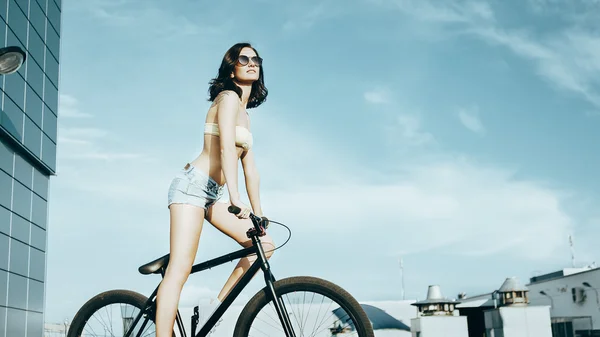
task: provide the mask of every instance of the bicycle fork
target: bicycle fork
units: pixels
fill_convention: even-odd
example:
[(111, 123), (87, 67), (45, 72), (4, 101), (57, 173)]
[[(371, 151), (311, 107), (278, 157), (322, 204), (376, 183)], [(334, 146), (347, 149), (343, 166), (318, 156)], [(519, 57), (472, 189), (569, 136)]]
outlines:
[(273, 285), (275, 278), (271, 272), (269, 264), (259, 239), (252, 237), (255, 245), (258, 249), (258, 257), (262, 260), (261, 268), (263, 271), (268, 294), (274, 305), (285, 333), (287, 337), (296, 337), (294, 332), (292, 326), (287, 309), (281, 297), (277, 295)]

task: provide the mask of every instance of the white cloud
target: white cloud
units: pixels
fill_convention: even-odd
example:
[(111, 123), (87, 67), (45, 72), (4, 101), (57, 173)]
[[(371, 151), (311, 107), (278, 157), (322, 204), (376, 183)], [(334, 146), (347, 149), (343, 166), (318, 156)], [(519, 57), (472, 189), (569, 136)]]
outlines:
[(418, 115), (414, 115), (401, 113), (397, 117), (395, 126), (392, 126), (393, 132), (400, 136), (400, 140), (406, 144), (416, 146), (430, 144), (435, 143), (435, 138), (431, 133), (423, 131), (421, 127), (421, 121)]
[(76, 98), (70, 95), (61, 93), (59, 103), (59, 116), (62, 120), (62, 118), (89, 118), (93, 116), (90, 114), (81, 112), (78, 107), (78, 102)]
[(371, 90), (365, 92), (364, 95), (365, 100), (370, 103), (377, 104), (389, 103), (391, 99), (391, 94), (389, 89), (387, 88), (378, 87)]
[(503, 28), (496, 20), (492, 9), (489, 4), (485, 2), (452, 0), (441, 3), (424, 0), (396, 0), (391, 2), (402, 12), (418, 20), (444, 25), (457, 23), (463, 26), (454, 26), (447, 31), (454, 32), (459, 31), (480, 38), (488, 43), (505, 47), (513, 53), (535, 63), (538, 75), (547, 80), (556, 88), (578, 95), (597, 107), (600, 107), (600, 94), (598, 90), (600, 83), (600, 35), (592, 29), (585, 29), (581, 23), (576, 21), (568, 28), (564, 29), (558, 33), (542, 34), (526, 33), (527, 29), (511, 30)]
[(459, 109), (458, 116), (461, 123), (468, 129), (475, 133), (480, 135), (484, 135), (486, 131), (484, 126), (479, 117), (479, 110), (477, 106), (475, 106), (467, 109), (463, 108)]

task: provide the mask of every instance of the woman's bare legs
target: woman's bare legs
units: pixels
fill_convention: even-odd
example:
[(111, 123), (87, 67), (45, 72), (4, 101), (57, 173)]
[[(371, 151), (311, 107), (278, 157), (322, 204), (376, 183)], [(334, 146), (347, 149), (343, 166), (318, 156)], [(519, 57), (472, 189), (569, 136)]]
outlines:
[[(217, 202), (207, 211), (207, 220), (220, 231), (233, 239), (244, 247), (248, 247), (252, 245), (252, 241), (246, 235), (247, 230), (253, 226), (251, 219), (240, 219), (227, 210), (229, 204)], [(218, 296), (218, 300), (222, 301), (249, 268), (252, 263), (258, 258), (255, 255), (240, 259)], [(272, 238), (268, 234), (260, 238), (267, 258), (271, 257), (273, 253), (274, 245)]]
[(205, 212), (203, 208), (185, 204), (172, 204), (170, 207), (170, 257), (164, 278), (159, 287), (156, 300), (157, 304), (156, 319), (156, 337), (171, 337), (173, 332), (174, 323), (181, 293), (184, 284), (188, 278), (196, 255), (203, 224)]

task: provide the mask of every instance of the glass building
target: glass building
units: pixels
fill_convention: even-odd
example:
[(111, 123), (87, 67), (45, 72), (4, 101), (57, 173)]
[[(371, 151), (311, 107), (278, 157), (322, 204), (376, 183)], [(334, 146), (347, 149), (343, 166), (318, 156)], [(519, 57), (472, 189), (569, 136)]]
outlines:
[(49, 179), (54, 174), (56, 167), (57, 122), (61, 18), (61, 0), (0, 0), (0, 46), (19, 46), (28, 53), (26, 61), (17, 72), (0, 77), (1, 110), (0, 119), (0, 337), (43, 337), (44, 324), (47, 236), (47, 219)]

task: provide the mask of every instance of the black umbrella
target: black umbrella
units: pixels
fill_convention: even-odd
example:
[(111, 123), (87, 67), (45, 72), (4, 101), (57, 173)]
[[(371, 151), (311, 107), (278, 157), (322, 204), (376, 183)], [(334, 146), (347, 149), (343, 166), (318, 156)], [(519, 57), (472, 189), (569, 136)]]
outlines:
[[(383, 329), (397, 329), (401, 330), (410, 331), (410, 327), (405, 324), (399, 320), (390, 315), (381, 309), (370, 305), (365, 304), (361, 304), (361, 306), (367, 315), (372, 324), (374, 330)], [(332, 311), (340, 320), (344, 321), (348, 319), (347, 313), (341, 308), (338, 308)], [(355, 328), (353, 322), (348, 323), (353, 331)]]

